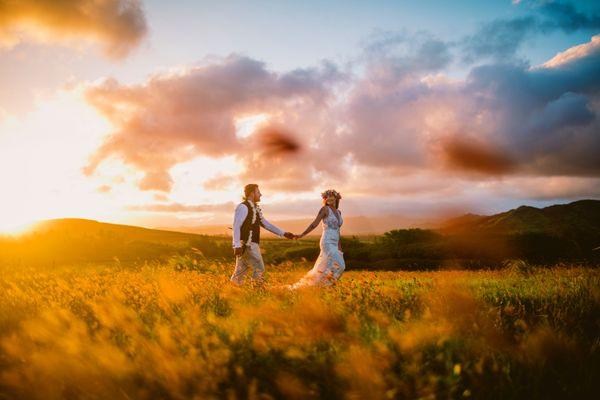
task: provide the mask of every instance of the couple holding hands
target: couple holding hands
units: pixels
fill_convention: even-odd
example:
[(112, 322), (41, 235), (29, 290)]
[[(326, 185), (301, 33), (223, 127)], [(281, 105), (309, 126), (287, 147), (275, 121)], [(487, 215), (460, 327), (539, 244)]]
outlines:
[(320, 248), (320, 253), (312, 269), (297, 282), (285, 287), (292, 289), (309, 286), (329, 286), (337, 281), (345, 268), (345, 264), (340, 244), (340, 230), (343, 220), (339, 210), (340, 194), (334, 190), (328, 190), (322, 193), (323, 205), (314, 220), (301, 235), (296, 235), (290, 232), (285, 232), (265, 219), (258, 204), (262, 195), (257, 184), (249, 184), (244, 187), (244, 201), (236, 207), (233, 225), (233, 245), (236, 262), (234, 273), (231, 277), (231, 281), (238, 285), (242, 284), (247, 273), (252, 269), (252, 278), (262, 285), (265, 268), (259, 246), (260, 240), (260, 228), (263, 227), (276, 235), (290, 239), (296, 239), (304, 237), (322, 223), (323, 231), (319, 242)]

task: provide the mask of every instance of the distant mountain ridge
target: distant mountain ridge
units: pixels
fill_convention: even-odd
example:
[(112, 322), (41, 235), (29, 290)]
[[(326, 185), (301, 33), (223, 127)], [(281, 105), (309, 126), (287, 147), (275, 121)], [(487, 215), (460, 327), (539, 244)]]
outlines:
[[(349, 263), (356, 266), (373, 265), (386, 261), (392, 268), (404, 267), (416, 260), (438, 266), (445, 260), (481, 260), (486, 263), (512, 258), (520, 258), (547, 265), (562, 260), (600, 260), (600, 251), (594, 250), (600, 246), (600, 200), (580, 200), (571, 203), (540, 208), (524, 206), (489, 216), (467, 214), (447, 220), (439, 225), (423, 223), (419, 228), (429, 228), (430, 232), (402, 228), (415, 227), (406, 220), (388, 219), (388, 233), (373, 240), (358, 240), (350, 237), (351, 225), (355, 223), (368, 229), (373, 220), (360, 217), (348, 217), (346, 230), (342, 230), (344, 251)], [(20, 236), (0, 236), (0, 263), (7, 262), (14, 264), (59, 264), (97, 262), (145, 262), (151, 260), (166, 260), (170, 257), (200, 251), (201, 255), (210, 259), (231, 257), (231, 231), (224, 225), (219, 237), (202, 234), (155, 229), (101, 222), (93, 220), (67, 218), (42, 221), (34, 225), (30, 231)], [(265, 241), (264, 249), (270, 259), (295, 260), (304, 257), (311, 259), (317, 256), (318, 246), (309, 241)], [(283, 229), (299, 233), (310, 221), (298, 220), (278, 222)], [(404, 221), (406, 225), (397, 225), (398, 221)]]
[(196, 236), (196, 234), (176, 231), (148, 228), (130, 225), (118, 224), (78, 218), (61, 218), (41, 221), (35, 224), (28, 234), (39, 234), (53, 232), (59, 233), (71, 231), (74, 232), (84, 232), (85, 234), (94, 235), (109, 231), (113, 233), (127, 235), (128, 239), (133, 240), (140, 240), (144, 239), (165, 241), (166, 242), (176, 242)]
[(600, 237), (600, 200), (585, 199), (570, 203), (539, 208), (528, 206), (523, 206), (504, 212), (488, 216), (469, 214), (447, 220), (440, 228), (440, 232), (448, 234), (463, 234), (476, 233), (509, 235), (518, 234), (541, 233), (558, 236), (582, 236), (587, 235)]

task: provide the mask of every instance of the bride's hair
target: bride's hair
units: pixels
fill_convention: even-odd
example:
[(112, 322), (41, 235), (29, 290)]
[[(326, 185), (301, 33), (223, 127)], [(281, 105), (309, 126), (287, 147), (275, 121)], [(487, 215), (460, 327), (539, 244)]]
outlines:
[(332, 195), (336, 198), (335, 204), (335, 208), (339, 208), (340, 199), (342, 198), (341, 194), (335, 190), (331, 189), (321, 192), (321, 196), (323, 200), (323, 205), (326, 205), (327, 198), (331, 195)]

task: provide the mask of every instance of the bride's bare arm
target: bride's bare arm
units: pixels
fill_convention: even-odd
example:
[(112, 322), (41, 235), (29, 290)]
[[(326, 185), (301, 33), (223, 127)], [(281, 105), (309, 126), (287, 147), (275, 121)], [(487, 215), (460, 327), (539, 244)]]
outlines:
[[(342, 252), (341, 243), (341, 230), (340, 232), (340, 236), (338, 242), (338, 249), (341, 253)], [(340, 217), (341, 219), (341, 211), (339, 211)]]
[(320, 222), (326, 215), (327, 210), (326, 209), (324, 205), (319, 211), (315, 219), (306, 229), (300, 236), (301, 237), (305, 236), (313, 230), (318, 226)]

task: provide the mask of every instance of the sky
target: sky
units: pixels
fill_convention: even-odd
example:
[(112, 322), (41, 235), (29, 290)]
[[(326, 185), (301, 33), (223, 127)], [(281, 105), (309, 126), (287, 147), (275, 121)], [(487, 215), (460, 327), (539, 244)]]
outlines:
[(341, 208), (346, 216), (398, 216), (430, 218), (472, 212), (489, 215), (525, 204), (539, 207), (600, 196), (600, 2), (584, 1), (307, 1), (206, 2), (202, 1), (70, 0), (0, 1), (0, 181), (3, 186), (0, 208), (0, 231), (8, 232), (35, 220), (72, 217), (156, 227), (191, 227), (229, 223), (245, 183), (258, 183), (263, 193), (263, 209), (270, 220), (311, 218), (321, 206), (320, 192), (333, 187), (343, 194)]

